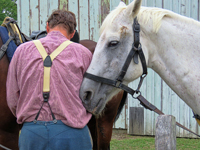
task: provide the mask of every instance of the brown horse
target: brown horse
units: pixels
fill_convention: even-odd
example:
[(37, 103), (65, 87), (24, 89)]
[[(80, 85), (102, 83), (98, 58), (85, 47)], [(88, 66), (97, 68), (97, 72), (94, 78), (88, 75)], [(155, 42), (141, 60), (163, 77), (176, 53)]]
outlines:
[[(89, 128), (93, 139), (93, 150), (109, 150), (110, 148), (110, 143), (112, 134), (112, 130), (113, 124), (118, 113), (118, 116), (122, 108), (122, 107), (119, 106), (123, 106), (125, 102), (126, 96), (127, 95), (123, 96), (123, 91), (118, 94), (118, 95), (114, 96), (110, 102), (106, 105), (106, 110), (105, 108), (104, 114), (97, 118), (93, 116), (89, 122), (88, 125)], [(1, 146), (2, 145), (8, 148), (13, 150), (17, 150), (18, 148), (18, 139), (19, 135), (20, 125), (17, 124), (16, 119), (8, 108), (6, 100), (6, 81), (9, 62), (6, 55), (4, 55), (4, 56), (0, 61), (0, 111), (1, 109), (0, 117), (0, 149), (4, 150)], [(96, 45), (96, 42), (89, 40), (81, 40), (80, 43), (81, 44), (91, 50), (92, 54), (93, 53)], [(3, 44), (1, 38), (0, 39), (0, 48)], [(119, 110), (117, 109), (120, 108)]]

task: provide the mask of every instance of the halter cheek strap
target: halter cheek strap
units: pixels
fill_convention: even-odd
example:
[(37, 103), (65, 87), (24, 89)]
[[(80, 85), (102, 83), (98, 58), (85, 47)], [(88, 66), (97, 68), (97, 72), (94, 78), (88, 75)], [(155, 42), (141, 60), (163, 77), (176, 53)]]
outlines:
[(44, 70), (43, 85), (43, 96), (44, 100), (42, 105), (35, 118), (34, 123), (36, 123), (39, 116), (39, 115), (44, 103), (47, 102), (49, 106), (52, 116), (54, 124), (55, 123), (57, 122), (57, 121), (51, 109), (50, 105), (48, 101), (50, 94), (50, 71), (52, 64), (53, 61), (55, 57), (59, 55), (69, 44), (74, 43), (68, 40), (64, 42), (55, 50), (49, 55), (47, 53), (43, 46), (39, 40), (35, 40), (33, 41), (35, 45), (43, 59)]

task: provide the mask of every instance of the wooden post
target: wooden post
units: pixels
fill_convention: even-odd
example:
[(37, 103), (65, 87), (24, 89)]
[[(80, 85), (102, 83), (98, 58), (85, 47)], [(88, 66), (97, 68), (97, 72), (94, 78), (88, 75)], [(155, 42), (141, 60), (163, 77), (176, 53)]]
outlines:
[(176, 121), (174, 116), (170, 115), (161, 115), (157, 117), (156, 123), (155, 140), (155, 149), (158, 150), (176, 150)]

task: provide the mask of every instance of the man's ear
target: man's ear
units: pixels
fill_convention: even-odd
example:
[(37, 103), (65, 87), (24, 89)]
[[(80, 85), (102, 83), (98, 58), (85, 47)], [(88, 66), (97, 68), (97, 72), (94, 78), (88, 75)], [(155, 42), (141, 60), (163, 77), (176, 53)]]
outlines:
[(46, 26), (46, 30), (48, 34), (49, 32), (49, 28), (50, 30), (49, 25), (47, 21)]
[(76, 31), (75, 29), (74, 32), (70, 34), (70, 39), (72, 39), (73, 38)]

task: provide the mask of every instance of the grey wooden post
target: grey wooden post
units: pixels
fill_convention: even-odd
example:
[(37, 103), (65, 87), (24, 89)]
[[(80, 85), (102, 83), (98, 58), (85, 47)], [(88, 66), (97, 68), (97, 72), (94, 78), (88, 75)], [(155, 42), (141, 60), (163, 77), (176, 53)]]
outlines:
[(157, 117), (156, 123), (155, 140), (155, 149), (158, 150), (176, 150), (176, 121), (174, 116), (170, 115), (161, 115)]

